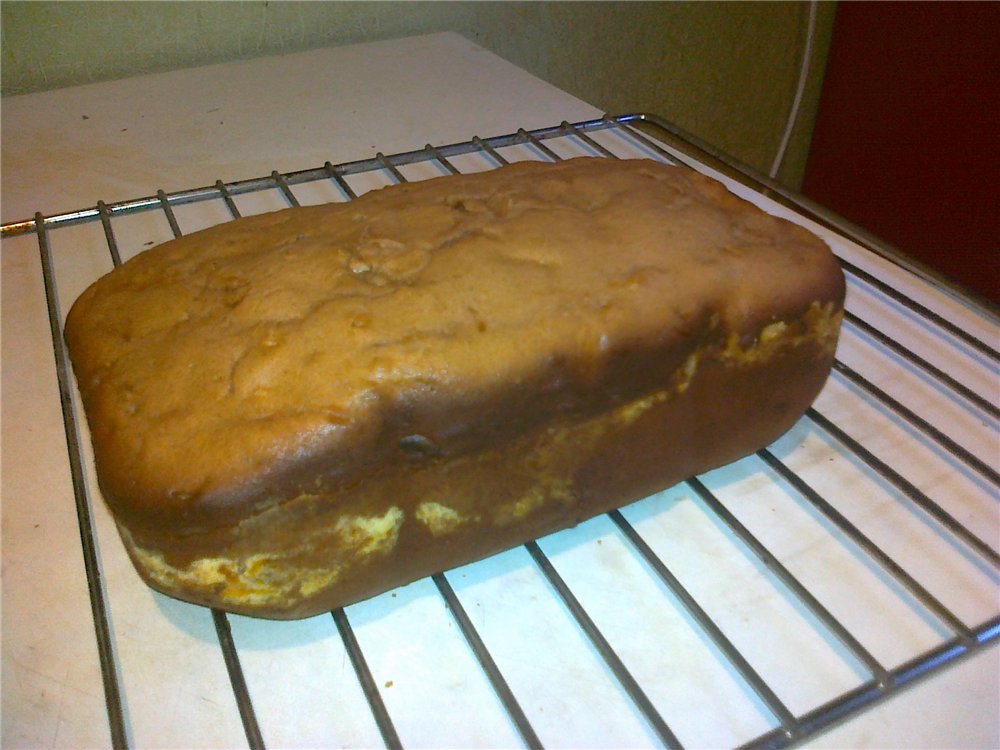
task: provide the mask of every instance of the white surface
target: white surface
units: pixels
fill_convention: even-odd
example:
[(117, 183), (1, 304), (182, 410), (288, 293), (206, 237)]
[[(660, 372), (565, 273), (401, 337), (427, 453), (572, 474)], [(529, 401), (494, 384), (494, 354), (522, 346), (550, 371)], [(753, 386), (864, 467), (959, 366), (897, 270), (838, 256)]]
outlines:
[[(454, 35), (442, 34), (190, 70), (3, 100), (3, 221), (175, 190), (394, 152), (593, 117), (599, 112)], [(97, 747), (109, 741), (71, 487), (35, 238), (27, 235), (3, 243), (3, 747)], [(768, 728), (767, 714), (719, 661), (603, 518), (543, 541), (542, 547), (677, 734), (687, 743), (716, 746), (752, 737)], [(649, 746), (657, 743), (521, 549), (447, 576), (544, 744), (554, 746)], [(234, 747), (246, 743), (208, 612), (151, 594), (132, 572), (106, 512), (98, 503), (94, 515), (131, 740), (139, 747)], [(739, 555), (683, 487), (627, 508), (626, 515), (768, 679), (774, 679), (792, 710), (803, 710), (851, 686), (856, 671)], [(429, 581), (424, 581), (347, 610), (404, 745), (512, 746), (518, 737)], [(279, 747), (370, 746), (382, 743), (330, 617), (289, 624), (230, 618), (264, 741)], [(766, 481), (752, 458), (704, 480), (802, 579), (818, 589), (888, 666), (940, 638), (939, 630), (893, 599), (878, 576), (851, 562), (811, 515)], [(995, 747), (1000, 745), (1000, 658), (995, 648), (931, 679), (813, 741), (816, 747)], [(774, 448), (804, 476), (846, 498), (842, 508), (893, 552), (929, 574), (925, 583), (965, 617), (989, 617), (998, 607), (995, 582), (945, 547), (877, 484), (862, 479), (811, 431), (797, 428)], [(871, 447), (899, 461), (986, 539), (999, 535), (996, 500), (929, 450), (896, 457), (913, 444), (891, 419), (856, 406), (833, 382), (817, 405)], [(85, 284), (110, 267), (101, 226), (94, 223), (51, 235), (63, 313)], [(847, 332), (841, 357), (887, 389), (923, 395), (927, 384), (872, 355), (862, 337)], [(929, 395), (920, 402), (988, 461), (996, 463), (996, 428), (969, 419), (967, 411)], [(941, 356), (942, 343), (860, 287), (851, 287), (851, 307), (883, 319), (927, 356)], [(170, 236), (161, 216), (153, 212), (115, 220), (116, 236), (125, 256)], [(952, 299), (902, 277), (937, 309), (997, 344), (996, 329)], [(997, 374), (973, 356), (949, 353), (944, 364), (972, 386), (995, 390)], [(216, 204), (177, 210), (184, 232), (225, 218)], [(895, 270), (830, 236), (853, 261), (893, 279)], [(267, 196), (250, 196), (241, 209), (265, 210)], [(707, 550), (716, 555), (712, 569), (692, 565)], [(670, 536), (678, 523), (691, 533), (681, 541)], [(758, 635), (787, 628), (785, 641)], [(712, 685), (710, 693), (690, 689), (689, 682)]]
[(474, 134), (493, 135), (518, 127), (531, 128), (600, 115), (599, 111), (455, 35), (440, 35), (327, 49), (147, 76), (3, 99), (3, 222), (49, 213), (153, 194), (158, 189), (170, 191), (269, 174), (274, 169), (284, 172), (373, 156), (379, 150), (388, 153), (468, 139)]

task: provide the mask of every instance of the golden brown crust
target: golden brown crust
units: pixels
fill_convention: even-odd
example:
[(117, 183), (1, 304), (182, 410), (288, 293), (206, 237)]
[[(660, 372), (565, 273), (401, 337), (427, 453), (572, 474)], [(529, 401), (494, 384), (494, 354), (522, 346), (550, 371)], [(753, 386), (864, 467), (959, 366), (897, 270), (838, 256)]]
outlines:
[(92, 285), (72, 308), (65, 332), (92, 431), (99, 481), (137, 566), (152, 586), (176, 595), (237, 611), (280, 617), (310, 614), (544, 534), (755, 450), (785, 430), (806, 408), (829, 372), (844, 291), (842, 273), (825, 245), (798, 226), (768, 216), (695, 172), (644, 161), (576, 159), (552, 165), (522, 164), (479, 175), (443, 178), (376, 191), (348, 204), (295, 209), (244, 219), (153, 248)]

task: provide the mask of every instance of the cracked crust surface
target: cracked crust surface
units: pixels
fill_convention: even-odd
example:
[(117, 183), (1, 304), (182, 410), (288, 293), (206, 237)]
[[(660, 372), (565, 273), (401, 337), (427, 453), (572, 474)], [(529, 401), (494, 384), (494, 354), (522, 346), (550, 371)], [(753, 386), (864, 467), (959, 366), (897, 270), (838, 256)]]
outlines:
[[(510, 541), (553, 526), (529, 522), (550, 505), (564, 508), (563, 526), (580, 519), (580, 478), (605, 461), (607, 434), (624, 441), (634, 426), (678, 411), (677, 402), (713, 397), (696, 384), (716, 378), (735, 383), (769, 369), (788, 396), (732, 425), (737, 436), (723, 439), (745, 453), (762, 446), (748, 443), (787, 428), (808, 404), (829, 371), (843, 296), (843, 276), (827, 247), (804, 229), (769, 216), (692, 171), (641, 160), (574, 159), (554, 164), (523, 163), (480, 174), (447, 177), (374, 191), (348, 203), (291, 209), (231, 222), (152, 248), (98, 281), (73, 305), (65, 332), (92, 433), (100, 485), (140, 568), (154, 586), (182, 596), (195, 585), (188, 570), (205, 570), (198, 600), (219, 604), (220, 591), (254, 587), (239, 576), (256, 576), (263, 554), (316, 573), (304, 587), (254, 610), (279, 616), (324, 590), (396, 553), (352, 544), (342, 536), (344, 518), (378, 519), (396, 507), (394, 550), (434, 563), (434, 538), (480, 537), (501, 526), (514, 529)], [(347, 556), (297, 551), (291, 539), (318, 526), (329, 530), (326, 547), (343, 547)], [(660, 487), (681, 479), (676, 470), (661, 472)], [(611, 496), (635, 500), (640, 486)], [(712, 460), (737, 458), (726, 445)], [(205, 559), (238, 561), (206, 568)], [(490, 493), (471, 485), (492, 482)]]

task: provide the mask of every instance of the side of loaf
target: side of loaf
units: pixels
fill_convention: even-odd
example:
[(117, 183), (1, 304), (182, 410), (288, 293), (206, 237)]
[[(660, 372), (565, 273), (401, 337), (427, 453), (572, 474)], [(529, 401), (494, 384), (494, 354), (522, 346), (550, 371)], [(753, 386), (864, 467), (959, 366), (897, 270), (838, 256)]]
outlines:
[(844, 293), (844, 276), (826, 244), (793, 223), (774, 218), (691, 170), (646, 161), (581, 158), (551, 164), (531, 163), (383, 188), (346, 203), (297, 208), (241, 219), (168, 242), (140, 254), (88, 287), (69, 312), (65, 335), (91, 433), (99, 486), (139, 573), (150, 586), (168, 595), (234, 612), (273, 618), (303, 617), (344, 605), (566, 527), (758, 450), (788, 430), (814, 399), (829, 373), (838, 337)]

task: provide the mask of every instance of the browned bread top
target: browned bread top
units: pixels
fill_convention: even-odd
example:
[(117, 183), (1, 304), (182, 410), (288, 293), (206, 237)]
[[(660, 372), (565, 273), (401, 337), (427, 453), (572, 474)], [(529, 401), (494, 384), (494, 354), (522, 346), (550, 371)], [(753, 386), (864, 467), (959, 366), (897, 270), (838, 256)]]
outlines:
[(90, 425), (102, 491), (118, 517), (133, 524), (157, 524), (168, 518), (180, 532), (231, 524), (315, 486), (356, 482), (384, 461), (432, 460), (481, 447), (562, 414), (593, 412), (662, 384), (697, 345), (756, 339), (771, 325), (800, 320), (811, 310), (840, 308), (844, 292), (842, 272), (828, 248), (808, 231), (766, 214), (695, 172), (650, 161), (579, 158), (553, 164), (523, 163), (478, 174), (445, 177), (373, 191), (349, 203), (296, 208), (238, 220), (165, 243), (139, 255), (87, 288), (69, 313), (65, 333)]

